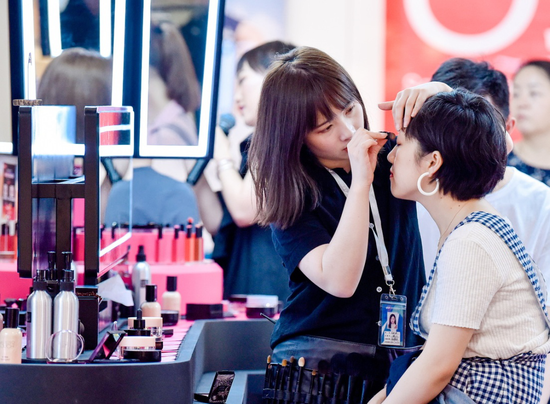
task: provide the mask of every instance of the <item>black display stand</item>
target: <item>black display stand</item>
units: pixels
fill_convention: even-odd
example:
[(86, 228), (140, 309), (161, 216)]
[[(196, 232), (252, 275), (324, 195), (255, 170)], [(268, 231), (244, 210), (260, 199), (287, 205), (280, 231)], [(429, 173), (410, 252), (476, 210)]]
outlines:
[[(75, 155), (54, 152), (56, 147), (60, 148), (74, 142), (74, 136), (66, 136), (62, 133), (56, 133), (53, 139), (63, 141), (60, 145), (52, 144), (49, 153), (36, 153), (36, 144), (46, 142), (39, 137), (48, 131), (38, 131), (37, 126), (41, 124), (38, 112), (59, 113), (68, 111), (70, 107), (39, 106), (29, 107), (23, 106), (19, 110), (18, 209), (18, 260), (17, 267), (20, 277), (33, 278), (33, 265), (37, 269), (46, 269), (47, 251), (56, 250), (57, 268), (64, 268), (64, 258), (61, 252), (72, 251), (72, 198), (85, 198), (85, 238), (84, 285), (96, 286), (100, 267), (99, 261), (100, 241), (100, 181), (99, 176), (100, 146), (125, 146), (128, 152), (117, 155), (121, 157), (130, 156), (133, 151), (133, 112), (131, 107), (85, 107), (85, 138), (84, 175), (73, 179), (65, 161), (74, 159)], [(117, 144), (106, 144), (101, 138), (106, 129), (110, 133), (116, 133)], [(40, 227), (41, 234), (37, 235), (36, 227)], [(102, 115), (109, 115), (109, 119), (101, 119)]]

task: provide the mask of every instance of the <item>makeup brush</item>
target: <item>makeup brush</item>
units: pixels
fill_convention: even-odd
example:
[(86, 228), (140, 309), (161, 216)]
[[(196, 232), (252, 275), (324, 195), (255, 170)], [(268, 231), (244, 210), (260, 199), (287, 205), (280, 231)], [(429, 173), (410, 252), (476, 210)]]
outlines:
[(271, 355), (267, 355), (267, 362), (264, 383), (264, 387), (262, 395), (262, 398), (266, 400), (267, 403), (271, 403), (272, 400), (271, 400), (269, 396), (271, 388), (272, 377), (273, 373), (273, 367), (271, 364)]
[(363, 356), (362, 376), (364, 380), (363, 381), (360, 402), (360, 404), (365, 404), (367, 401), (367, 393), (369, 392), (372, 381), (376, 375), (376, 364), (374, 358), (367, 356)]
[(331, 364), (332, 372), (336, 378), (336, 380), (334, 383), (334, 388), (332, 394), (332, 404), (337, 404), (337, 402), (340, 397), (340, 393), (344, 376), (345, 376), (346, 358), (345, 354), (341, 353), (338, 353), (333, 356), (331, 360)]
[(266, 373), (265, 377), (264, 388), (269, 388), (269, 387), (271, 383), (271, 371), (270, 373), (271, 367), (271, 355), (268, 355), (267, 358)]
[(350, 353), (346, 358), (346, 372), (348, 376), (347, 398), (346, 400), (347, 404), (351, 404), (356, 379), (359, 375), (362, 367), (363, 359), (362, 355), (358, 353)]
[(281, 365), (281, 366), (277, 375), (275, 386), (275, 395), (274, 397), (277, 403), (283, 402), (282, 401), (284, 395), (283, 393), (285, 374), (288, 361), (285, 359), (283, 359)]
[(317, 404), (324, 404), (324, 400), (326, 387), (326, 383), (330, 373), (330, 364), (327, 360), (322, 360), (318, 362), (319, 378), (317, 398)]
[(311, 378), (309, 388), (309, 390), (305, 398), (304, 403), (307, 404), (308, 404), (312, 403), (313, 399), (312, 393), (313, 393), (314, 386), (317, 379), (317, 370), (312, 370)]
[[(292, 383), (292, 377), (294, 366), (295, 361), (295, 357), (291, 356), (289, 361), (288, 372), (287, 370), (288, 375), (287, 380), (286, 391), (284, 395), (284, 400), (285, 404), (287, 404), (291, 401)], [(282, 385), (284, 386), (284, 381)]]
[(302, 396), (301, 391), (301, 387), (303, 376), (303, 371), (305, 364), (305, 359), (304, 357), (300, 357), (298, 361), (298, 375), (295, 393), (294, 396), (294, 402), (299, 404), (302, 400), (301, 399)]

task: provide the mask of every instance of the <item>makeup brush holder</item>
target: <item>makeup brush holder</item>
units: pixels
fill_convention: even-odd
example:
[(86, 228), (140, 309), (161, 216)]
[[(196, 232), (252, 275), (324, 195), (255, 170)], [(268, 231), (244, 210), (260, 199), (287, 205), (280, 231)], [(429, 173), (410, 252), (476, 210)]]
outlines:
[(383, 380), (379, 380), (373, 373), (374, 369), (367, 364), (374, 360), (358, 353), (350, 354), (336, 354), (331, 361), (321, 361), (316, 365), (317, 369), (308, 368), (299, 366), (297, 361), (289, 359), (279, 363), (272, 362), (267, 365), (262, 396), (263, 404), (366, 404), (384, 385)]

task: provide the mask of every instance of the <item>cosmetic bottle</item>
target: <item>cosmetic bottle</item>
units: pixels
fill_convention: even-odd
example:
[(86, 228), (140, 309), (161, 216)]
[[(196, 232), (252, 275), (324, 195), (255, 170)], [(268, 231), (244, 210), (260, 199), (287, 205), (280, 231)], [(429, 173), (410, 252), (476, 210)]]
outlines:
[(142, 313), (144, 317), (161, 317), (161, 305), (157, 301), (157, 286), (150, 284), (146, 286), (146, 301), (142, 303), (141, 307)]
[(162, 310), (161, 314), (165, 325), (176, 325), (179, 319), (181, 304), (181, 296), (177, 289), (177, 276), (167, 276), (167, 290), (163, 293), (162, 298)]
[[(60, 293), (54, 298), (54, 320), (53, 333), (63, 330), (70, 330), (79, 335), (79, 301), (74, 291), (74, 284), (72, 271), (68, 270), (63, 270), (63, 278), (60, 282)], [(57, 339), (53, 347), (52, 357), (55, 359), (74, 358), (78, 350), (77, 341), (71, 338), (70, 333)]]
[(33, 291), (27, 299), (26, 328), (27, 332), (27, 340), (26, 357), (29, 359), (46, 359), (46, 344), (51, 334), (52, 318), (52, 300), (47, 291), (47, 282), (46, 277), (47, 271), (43, 270), (39, 270), (33, 282)]
[(138, 248), (138, 252), (136, 256), (136, 263), (132, 270), (132, 286), (134, 293), (134, 305), (136, 310), (140, 308), (146, 297), (146, 285), (151, 283), (151, 271), (149, 265), (146, 261), (146, 256), (144, 250), (144, 246), (140, 245)]
[(202, 235), (202, 228), (203, 230), (202, 224), (198, 223), (195, 227), (195, 241), (194, 245), (195, 249), (194, 258), (195, 261), (200, 262), (204, 261), (204, 241)]
[[(69, 270), (72, 272), (73, 276), (73, 292), (74, 290), (74, 286), (76, 285), (77, 281), (77, 268), (75, 263), (73, 259), (73, 253), (69, 251), (64, 251), (66, 252), (62, 252), (64, 267), (65, 270)], [(62, 271), (61, 276), (63, 276), (63, 272)]]
[(48, 257), (48, 269), (46, 274), (47, 286), (47, 291), (50, 296), (53, 300), (59, 292), (59, 281), (58, 274), (56, 268), (56, 251), (48, 251), (47, 255)]
[(22, 340), (22, 332), (17, 328), (19, 323), (19, 309), (15, 308), (6, 308), (5, 314), (6, 314), (6, 327), (0, 331), (0, 364), (21, 364)]

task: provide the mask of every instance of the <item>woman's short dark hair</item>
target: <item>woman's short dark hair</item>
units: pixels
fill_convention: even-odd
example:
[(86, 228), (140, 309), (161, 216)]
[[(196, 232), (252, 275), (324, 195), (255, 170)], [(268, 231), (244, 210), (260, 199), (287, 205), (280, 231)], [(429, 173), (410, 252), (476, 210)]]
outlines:
[(261, 74), (265, 73), (275, 58), (288, 52), (295, 48), (294, 45), (280, 41), (272, 41), (260, 45), (244, 53), (238, 62), (236, 71), (239, 72), (246, 62), (255, 71)]
[(527, 67), (536, 67), (542, 69), (546, 74), (549, 81), (550, 79), (550, 61), (546, 60), (531, 60), (521, 65), (521, 66), (516, 75), (523, 69)]
[[(313, 159), (314, 164), (320, 164), (305, 145), (305, 136), (316, 127), (318, 114), (328, 119), (334, 118), (332, 108), (343, 109), (354, 101), (359, 102), (365, 111), (362, 99), (357, 88), (345, 69), (327, 54), (317, 49), (308, 47), (299, 47), (283, 55), (272, 64), (264, 80), (260, 100), (257, 125), (252, 140), (249, 156), (249, 162), (255, 185), (258, 210), (258, 219), (260, 224), (272, 223), (282, 228), (290, 226), (298, 217), (305, 208), (313, 208), (319, 203), (319, 188), (308, 171), (310, 163), (306, 163), (306, 159)], [(364, 112), (364, 127), (368, 128), (367, 116)]]
[(504, 175), (507, 158), (505, 121), (501, 113), (482, 97), (467, 91), (458, 89), (448, 93), (440, 93), (428, 99), (419, 112), (411, 121), (404, 135), (415, 139), (420, 143), (420, 158), (434, 151), (440, 151), (443, 162), (433, 179), (439, 179), (440, 187), (444, 194), (449, 194), (454, 198), (461, 201), (481, 198), (491, 192)]

